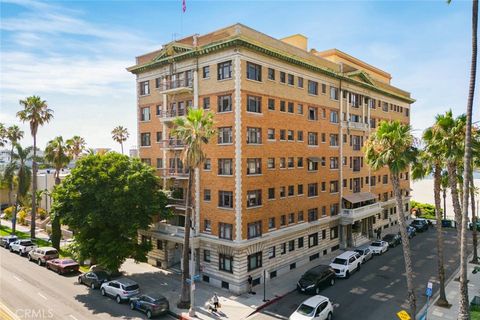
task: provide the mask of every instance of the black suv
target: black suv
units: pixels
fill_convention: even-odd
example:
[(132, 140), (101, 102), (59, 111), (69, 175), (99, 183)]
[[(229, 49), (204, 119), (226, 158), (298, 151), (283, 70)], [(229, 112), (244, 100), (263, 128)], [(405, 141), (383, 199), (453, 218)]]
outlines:
[(395, 247), (400, 244), (401, 244), (401, 237), (397, 234), (388, 234), (384, 236), (382, 240), (388, 243), (390, 247)]
[(416, 219), (412, 221), (410, 225), (411, 226), (415, 228), (417, 232), (420, 232), (427, 231), (429, 227), (428, 224), (428, 222), (424, 219)]
[(334, 270), (330, 266), (326, 265), (320, 265), (307, 271), (300, 279), (297, 284), (297, 289), (299, 292), (313, 294), (317, 294), (320, 292), (320, 288), (328, 285), (333, 286), (335, 282), (335, 278), (336, 276)]

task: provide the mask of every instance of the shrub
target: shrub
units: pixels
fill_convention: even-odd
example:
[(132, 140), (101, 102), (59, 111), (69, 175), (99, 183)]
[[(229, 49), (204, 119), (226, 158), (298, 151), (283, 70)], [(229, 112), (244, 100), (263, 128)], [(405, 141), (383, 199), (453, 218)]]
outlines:
[(37, 211), (38, 216), (40, 220), (45, 220), (47, 216), (47, 211), (45, 209), (41, 208), (40, 207)]
[(25, 219), (26, 219), (27, 214), (25, 210), (22, 210), (18, 212), (17, 219), (19, 224), (21, 225), (25, 225), (26, 223)]
[(5, 219), (10, 220), (12, 219), (13, 212), (13, 208), (15, 207), (11, 206), (3, 210), (3, 211), (5, 215)]
[[(416, 210), (417, 212), (417, 216), (429, 217), (430, 218), (435, 218), (435, 206), (431, 204), (417, 202), (412, 200), (411, 202), (410, 200), (411, 209), (412, 211)], [(440, 212), (443, 212), (442, 208)]]

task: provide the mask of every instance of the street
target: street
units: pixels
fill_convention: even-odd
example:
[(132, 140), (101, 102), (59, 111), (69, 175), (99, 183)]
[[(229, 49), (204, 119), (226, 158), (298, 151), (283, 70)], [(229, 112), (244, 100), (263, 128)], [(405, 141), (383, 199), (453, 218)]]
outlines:
[[(77, 284), (77, 275), (62, 276), (28, 261), (25, 257), (21, 257), (0, 247), (0, 301), (22, 319), (61, 319), (65, 320), (110, 319), (146, 319), (145, 315), (138, 311), (132, 311), (127, 304), (118, 305), (114, 300), (101, 296), (99, 290), (91, 290), (85, 286)], [(164, 316), (159, 319), (175, 319), (170, 316)]]
[[(329, 297), (334, 305), (334, 318), (338, 320), (357, 319), (360, 315), (363, 320), (396, 319), (396, 312), (408, 308), (406, 301), (406, 282), (404, 274), (404, 262), (401, 244), (380, 256), (377, 256), (364, 264), (359, 272), (354, 274), (348, 279), (338, 279), (334, 286), (324, 289), (320, 294)], [(436, 231), (432, 227), (426, 232), (417, 234), (417, 236), (410, 240), (414, 273), (414, 282), (416, 286), (417, 312), (426, 304), (425, 290), (428, 281), (432, 281), (434, 285), (434, 294), (438, 291), (437, 270)], [(291, 293), (252, 316), (251, 320), (287, 319), (302, 301), (306, 300), (309, 296), (295, 292)], [(447, 229), (444, 233), (445, 237), (445, 258), (446, 278), (448, 279), (459, 265), (459, 251), (455, 241), (456, 231)]]

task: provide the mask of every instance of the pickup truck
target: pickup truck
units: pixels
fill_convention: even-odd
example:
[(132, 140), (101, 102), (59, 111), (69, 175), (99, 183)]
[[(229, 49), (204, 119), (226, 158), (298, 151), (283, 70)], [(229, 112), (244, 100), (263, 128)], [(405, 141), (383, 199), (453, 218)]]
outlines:
[(31, 240), (27, 239), (21, 239), (23, 240), (18, 240), (10, 244), (10, 252), (16, 252), (20, 254), (21, 255), (25, 255), (29, 252), (37, 247)]

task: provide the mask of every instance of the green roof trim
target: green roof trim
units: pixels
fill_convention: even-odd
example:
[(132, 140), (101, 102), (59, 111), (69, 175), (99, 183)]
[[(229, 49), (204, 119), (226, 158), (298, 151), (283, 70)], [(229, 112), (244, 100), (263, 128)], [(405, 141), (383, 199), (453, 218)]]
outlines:
[[(237, 37), (212, 43), (195, 49), (193, 47), (190, 49), (174, 45), (176, 49), (181, 49), (178, 51), (186, 51), (170, 56), (166, 56), (162, 52), (153, 60), (144, 64), (127, 68), (127, 70), (135, 74), (140, 73), (157, 68), (167, 64), (201, 56), (214, 52), (238, 46), (244, 47), (295, 65), (353, 84), (366, 89), (374, 91), (393, 98), (401, 100), (408, 103), (414, 103), (415, 99), (382, 89), (377, 87), (369, 76), (361, 70), (346, 74), (342, 74), (330, 69), (316, 65), (297, 56), (286, 54), (277, 50), (256, 44), (249, 39)], [(359, 75), (364, 81), (357, 80), (351, 77), (353, 75)]]

